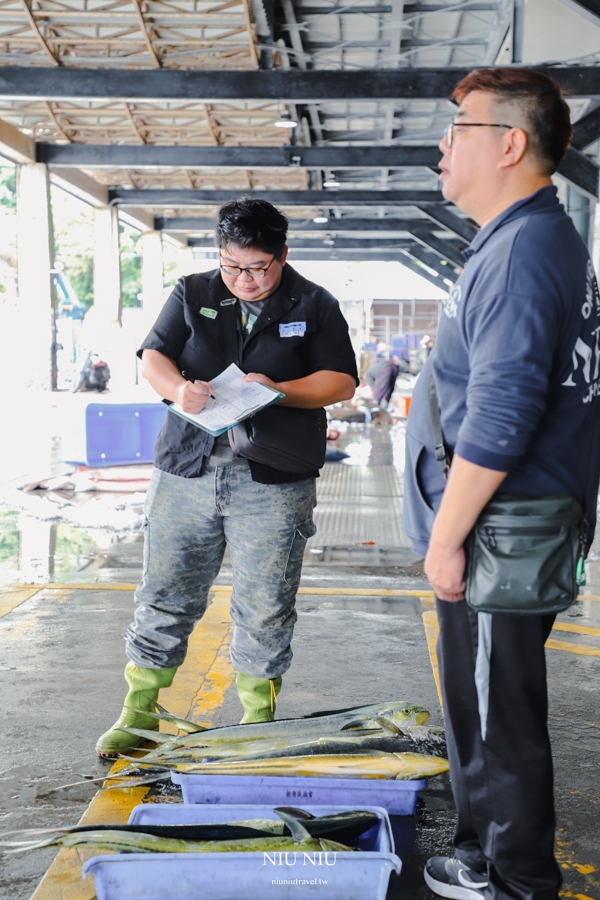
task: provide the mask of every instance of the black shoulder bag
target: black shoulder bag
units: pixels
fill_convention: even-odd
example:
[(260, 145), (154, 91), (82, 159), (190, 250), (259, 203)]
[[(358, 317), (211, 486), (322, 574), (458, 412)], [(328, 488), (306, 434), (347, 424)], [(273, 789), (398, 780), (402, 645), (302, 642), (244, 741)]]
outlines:
[[(587, 525), (581, 505), (568, 494), (537, 498), (497, 493), (485, 506), (465, 543), (466, 561), (466, 601), (477, 612), (522, 614), (547, 614), (562, 612), (576, 601), (579, 586), (585, 584), (584, 561), (587, 554)], [(445, 443), (433, 370), (429, 369), (429, 408), (435, 443), (435, 454), (447, 479), (451, 461), (451, 454)]]
[[(250, 460), (288, 473), (309, 475), (320, 469), (325, 461), (327, 426), (325, 409), (304, 409), (280, 406), (276, 404), (257, 413), (229, 430), (228, 435), (231, 447), (239, 455)], [(222, 314), (227, 364), (239, 363), (236, 304), (222, 306)]]

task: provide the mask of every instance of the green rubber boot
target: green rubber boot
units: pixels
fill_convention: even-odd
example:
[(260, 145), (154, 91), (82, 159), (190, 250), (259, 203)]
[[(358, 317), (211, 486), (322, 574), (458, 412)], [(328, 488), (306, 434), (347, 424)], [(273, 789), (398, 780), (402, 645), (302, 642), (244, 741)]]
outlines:
[(281, 688), (282, 680), (281, 676), (274, 679), (266, 679), (256, 678), (237, 672), (236, 677), (236, 685), (239, 697), (245, 712), (240, 724), (260, 723), (273, 721), (276, 705), (276, 698)]
[(125, 669), (125, 678), (129, 688), (120, 717), (112, 727), (97, 740), (96, 749), (99, 756), (112, 758), (136, 748), (144, 739), (120, 730), (121, 726), (150, 730), (159, 730), (159, 721), (142, 713), (146, 711), (152, 711), (160, 689), (170, 687), (178, 667), (163, 669), (149, 669), (139, 668), (129, 661)]

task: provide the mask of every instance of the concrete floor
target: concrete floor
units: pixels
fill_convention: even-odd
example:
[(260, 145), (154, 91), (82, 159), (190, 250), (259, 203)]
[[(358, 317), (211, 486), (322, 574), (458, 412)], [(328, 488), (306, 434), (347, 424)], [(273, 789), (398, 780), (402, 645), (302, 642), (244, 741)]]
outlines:
[[(52, 793), (51, 789), (108, 771), (93, 753), (94, 739), (114, 721), (124, 692), (122, 635), (132, 615), (133, 594), (118, 583), (134, 584), (138, 579), (142, 544), (131, 532), (112, 542), (98, 539), (83, 558), (74, 552), (60, 568), (60, 579), (71, 584), (19, 592), (17, 584), (0, 591), (0, 636), (3, 682), (0, 736), (0, 830), (76, 823), (83, 815), (102, 821), (116, 820), (116, 812), (105, 809), (92, 783)], [(281, 717), (390, 699), (409, 699), (430, 709), (432, 723), (443, 723), (422, 616), (430, 610), (429, 586), (405, 547), (388, 547), (403, 557), (372, 551), (361, 543), (365, 535), (356, 533), (357, 540), (306, 560), (302, 588), (327, 592), (299, 595), (293, 666), (286, 677), (277, 712)], [(600, 570), (597, 541), (585, 592), (594, 599), (582, 600), (561, 617), (549, 643), (548, 659), (559, 828), (557, 852), (566, 877), (563, 896), (584, 900), (600, 900), (600, 794), (597, 787), (600, 743)], [(182, 688), (164, 703), (180, 715), (192, 711), (196, 720), (221, 724), (238, 722), (240, 713), (227, 652), (229, 630), (226, 595), (218, 593), (197, 633), (197, 650), (188, 670), (177, 673)], [(415, 816), (394, 819), (397, 851), (404, 864), (401, 878), (390, 886), (389, 896), (432, 900), (420, 874), (427, 856), (450, 852), (454, 814), (448, 778), (440, 777), (421, 795)], [(35, 890), (56, 854), (46, 849), (24, 856), (0, 857), (0, 900), (58, 900), (93, 900), (93, 884), (80, 881), (80, 860), (61, 857), (63, 869), (54, 866), (40, 889)], [(335, 525), (332, 504), (343, 502), (343, 494), (326, 495), (340, 478), (349, 479), (362, 497), (354, 502), (358, 518), (362, 503), (382, 502), (381, 484), (393, 476), (388, 471), (377, 481), (373, 466), (394, 466), (397, 449), (388, 434), (361, 436), (376, 443), (378, 452), (355, 470), (365, 477), (341, 475), (335, 467), (322, 481), (321, 514)], [(378, 527), (400, 541), (388, 516), (398, 515), (402, 481), (394, 481), (396, 494), (382, 511)], [(414, 591), (423, 597), (386, 597), (388, 590)], [(226, 565), (217, 580), (222, 587), (231, 583)], [(120, 814), (137, 800), (132, 796), (123, 799)], [(137, 798), (160, 799), (144, 792)], [(347, 591), (371, 592), (360, 597)], [(177, 792), (167, 798), (177, 802)]]

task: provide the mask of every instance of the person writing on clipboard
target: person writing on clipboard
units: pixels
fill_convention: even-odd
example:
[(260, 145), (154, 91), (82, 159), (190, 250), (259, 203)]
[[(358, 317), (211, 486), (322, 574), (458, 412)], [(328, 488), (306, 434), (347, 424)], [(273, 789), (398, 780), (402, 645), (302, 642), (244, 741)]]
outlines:
[(119, 729), (123, 726), (154, 730), (158, 722), (146, 713), (152, 710), (160, 689), (169, 686), (185, 657), (189, 635), (206, 610), (209, 591), (229, 546), (232, 569), (231, 615), (234, 625), (231, 655), (239, 698), (244, 709), (243, 723), (272, 721), (282, 676), (291, 665), (295, 604), (306, 540), (315, 533), (316, 476), (325, 459), (326, 419), (323, 407), (354, 396), (358, 373), (346, 322), (335, 299), (325, 289), (306, 280), (287, 263), (287, 218), (268, 202), (249, 198), (226, 203), (219, 211), (216, 228), (219, 268), (211, 272), (186, 276), (179, 281), (139, 351), (144, 376), (161, 397), (193, 415), (204, 409), (211, 393), (211, 381), (234, 362), (247, 374), (245, 379), (260, 382), (285, 394), (283, 399), (216, 438), (180, 416), (169, 412), (155, 447), (155, 467), (145, 503), (146, 522), (143, 578), (135, 593), (135, 617), (126, 634), (126, 679), (129, 689), (120, 718), (95, 746), (102, 757), (128, 752), (141, 740)]

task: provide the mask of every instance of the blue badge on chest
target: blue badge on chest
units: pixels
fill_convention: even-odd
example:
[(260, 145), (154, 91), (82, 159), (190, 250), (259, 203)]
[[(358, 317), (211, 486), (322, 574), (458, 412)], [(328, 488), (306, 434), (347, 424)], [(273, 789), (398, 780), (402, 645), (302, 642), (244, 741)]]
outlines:
[(290, 323), (279, 323), (279, 331), (280, 337), (303, 337), (306, 331), (306, 322), (294, 322)]

